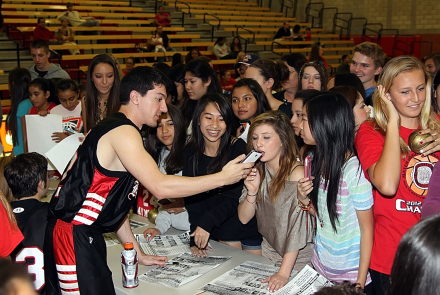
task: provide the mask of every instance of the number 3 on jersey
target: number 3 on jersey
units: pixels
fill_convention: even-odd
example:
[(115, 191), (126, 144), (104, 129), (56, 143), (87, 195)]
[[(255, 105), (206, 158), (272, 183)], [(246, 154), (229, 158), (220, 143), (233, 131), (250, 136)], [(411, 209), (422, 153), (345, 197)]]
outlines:
[(17, 263), (26, 263), (26, 259), (33, 258), (34, 263), (27, 263), (28, 273), (31, 274), (35, 274), (34, 285), (35, 290), (39, 291), (43, 287), (45, 283), (44, 276), (44, 257), (43, 253), (39, 248), (35, 247), (28, 247), (22, 249), (17, 255), (15, 261)]

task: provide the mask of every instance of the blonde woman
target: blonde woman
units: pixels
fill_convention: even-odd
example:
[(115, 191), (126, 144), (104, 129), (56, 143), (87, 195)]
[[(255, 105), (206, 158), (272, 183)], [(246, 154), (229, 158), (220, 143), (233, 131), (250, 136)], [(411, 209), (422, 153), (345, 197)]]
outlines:
[[(373, 210), (375, 223), (374, 228), (374, 240), (370, 266), (370, 273), (375, 294), (384, 294), (389, 283), (389, 277), (398, 245), (403, 235), (415, 224), (420, 220), (420, 213), (427, 191), (429, 181), (433, 167), (440, 157), (439, 135), (440, 125), (437, 115), (431, 110), (430, 76), (421, 62), (413, 57), (401, 56), (395, 58), (388, 62), (379, 78), (377, 90), (374, 95), (374, 105), (375, 117), (372, 121), (363, 123), (359, 129), (355, 140), (355, 144), (362, 167), (366, 176), (374, 186), (373, 190), (374, 202)], [(419, 134), (430, 134), (430, 136), (420, 141), (421, 144), (432, 142), (423, 149), (420, 154), (410, 150), (408, 146), (408, 139), (411, 133), (420, 128)]]
[[(62, 43), (65, 45), (77, 45), (74, 41), (74, 34), (72, 29), (68, 27), (69, 23), (67, 19), (63, 19), (61, 22), (61, 27), (58, 31), (57, 36), (58, 42)], [(73, 55), (79, 55), (80, 51), (77, 49), (69, 49), (69, 52)]]

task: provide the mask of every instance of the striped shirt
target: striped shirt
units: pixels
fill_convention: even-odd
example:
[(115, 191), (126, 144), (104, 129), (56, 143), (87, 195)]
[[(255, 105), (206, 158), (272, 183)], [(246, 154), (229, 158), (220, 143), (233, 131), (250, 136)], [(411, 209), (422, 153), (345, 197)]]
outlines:
[[(349, 281), (355, 284), (357, 280), (360, 258), (360, 245), (361, 235), (356, 210), (362, 211), (370, 209), (373, 205), (372, 187), (369, 181), (365, 177), (361, 168), (357, 157), (353, 157), (343, 166), (339, 190), (336, 203), (338, 219), (336, 222), (337, 233), (333, 230), (327, 208), (327, 190), (324, 185), (324, 179), (321, 180), (318, 196), (318, 204), (319, 216), (317, 219), (317, 231), (314, 252), (312, 259), (312, 263), (317, 271), (328, 279), (337, 282)], [(369, 274), (366, 283), (371, 282)]]

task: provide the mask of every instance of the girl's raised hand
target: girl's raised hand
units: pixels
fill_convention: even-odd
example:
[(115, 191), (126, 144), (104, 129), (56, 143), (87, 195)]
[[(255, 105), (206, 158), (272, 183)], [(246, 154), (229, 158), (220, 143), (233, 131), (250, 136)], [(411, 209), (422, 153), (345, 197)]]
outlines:
[(378, 91), (381, 99), (382, 104), (385, 106), (384, 112), (387, 118), (388, 123), (389, 122), (393, 122), (400, 119), (399, 115), (394, 105), (391, 100), (391, 95), (390, 97), (389, 93), (385, 93), (385, 89), (382, 85), (378, 85), (376, 91)]
[(298, 197), (300, 200), (300, 201), (304, 201), (308, 196), (313, 189), (313, 184), (312, 180), (314, 179), (313, 175), (311, 178), (302, 178), (298, 181), (297, 185)]
[(39, 110), (38, 115), (42, 116), (46, 116), (51, 112), (49, 111), (45, 110), (47, 111), (40, 111)]
[(244, 183), (249, 194), (253, 195), (257, 193), (259, 193), (258, 192), (260, 185), (260, 181), (261, 181), (259, 172), (258, 171), (256, 168), (252, 168), (251, 172), (249, 174), (246, 178), (244, 182)]

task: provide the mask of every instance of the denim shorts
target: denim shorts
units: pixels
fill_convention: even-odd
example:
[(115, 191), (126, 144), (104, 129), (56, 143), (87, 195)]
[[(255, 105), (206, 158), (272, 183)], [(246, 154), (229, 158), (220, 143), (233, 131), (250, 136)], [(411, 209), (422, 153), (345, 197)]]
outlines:
[(260, 250), (261, 248), (262, 239), (254, 240), (256, 239), (244, 239), (240, 241), (223, 241), (225, 242), (232, 243), (241, 242), (242, 248), (244, 250)]

